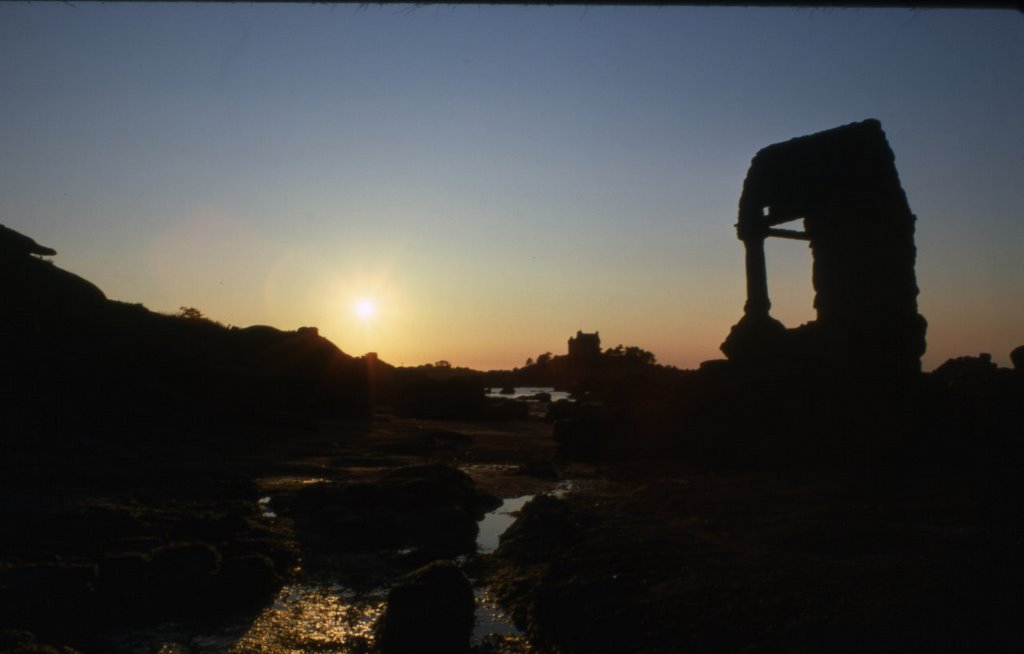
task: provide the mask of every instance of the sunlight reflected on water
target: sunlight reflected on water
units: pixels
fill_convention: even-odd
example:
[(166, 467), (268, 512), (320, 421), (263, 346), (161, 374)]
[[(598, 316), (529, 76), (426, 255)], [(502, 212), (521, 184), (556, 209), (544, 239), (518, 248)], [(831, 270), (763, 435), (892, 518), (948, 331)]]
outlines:
[(230, 654), (297, 654), (303, 652), (315, 652), (327, 654), (354, 654), (368, 651), (374, 645), (373, 625), (384, 609), (386, 596), (383, 592), (359, 596), (336, 585), (303, 583), (285, 586), (280, 592), (273, 605), (262, 613), (247, 632), (230, 650)]

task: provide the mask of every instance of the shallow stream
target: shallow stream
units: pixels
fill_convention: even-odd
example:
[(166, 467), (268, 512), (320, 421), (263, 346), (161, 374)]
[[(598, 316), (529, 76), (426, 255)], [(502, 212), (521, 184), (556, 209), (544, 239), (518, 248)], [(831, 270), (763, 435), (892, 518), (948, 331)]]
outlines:
[[(220, 627), (208, 634), (196, 634), (183, 626), (169, 624), (156, 628), (122, 634), (115, 649), (126, 654), (297, 654), (362, 654), (371, 652), (374, 640), (373, 626), (385, 608), (388, 588), (383, 587), (359, 593), (327, 579), (298, 580), (281, 588), (273, 603), (248, 625), (238, 624)], [(486, 586), (476, 586), (476, 623), (472, 639), (472, 645), (488, 644), (491, 652), (510, 654), (527, 654), (533, 650)], [(530, 494), (506, 499), (501, 505), (478, 522), (477, 554), (462, 556), (463, 564), (474, 556), (492, 553), (498, 547), (500, 535), (515, 521), (515, 514), (536, 494)], [(272, 496), (261, 497), (258, 504), (262, 516), (270, 521), (276, 519)], [(562, 482), (549, 492), (562, 495), (572, 488), (571, 482)]]

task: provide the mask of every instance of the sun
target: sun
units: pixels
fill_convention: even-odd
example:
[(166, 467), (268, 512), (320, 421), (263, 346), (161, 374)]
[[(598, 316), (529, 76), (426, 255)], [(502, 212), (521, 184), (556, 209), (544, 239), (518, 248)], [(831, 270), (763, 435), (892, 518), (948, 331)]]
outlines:
[(356, 316), (364, 320), (372, 318), (376, 312), (376, 307), (373, 301), (369, 299), (364, 298), (358, 300), (355, 304), (354, 311)]

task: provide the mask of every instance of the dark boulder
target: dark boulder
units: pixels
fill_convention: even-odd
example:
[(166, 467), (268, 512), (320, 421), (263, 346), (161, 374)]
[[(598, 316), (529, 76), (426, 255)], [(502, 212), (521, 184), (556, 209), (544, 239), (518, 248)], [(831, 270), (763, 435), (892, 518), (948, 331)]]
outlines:
[(220, 570), (221, 556), (213, 546), (205, 543), (174, 543), (157, 549), (153, 552), (150, 576), (152, 597), (161, 609), (173, 614), (189, 613), (195, 611), (203, 611), (211, 600), (215, 577)]
[(470, 582), (457, 566), (448, 561), (436, 561), (409, 574), (393, 587), (388, 595), (387, 606), (377, 626), (378, 647), (382, 654), (420, 654), (426, 652), (456, 654), (467, 650), (474, 622), (475, 600)]
[(474, 549), (477, 530), (476, 522), (488, 511), (501, 504), (496, 498), (477, 489), (471, 478), (457, 469), (441, 465), (418, 465), (394, 469), (385, 473), (374, 483), (311, 485), (299, 491), (294, 499), (293, 512), (299, 541), (315, 549), (348, 552), (368, 552), (411, 547), (430, 551), (435, 557), (451, 556)]
[(282, 580), (273, 561), (267, 557), (256, 553), (223, 559), (217, 581), (217, 589), (221, 605), (226, 608), (247, 608), (256, 607), (266, 603), (281, 586)]
[(501, 557), (527, 564), (545, 562), (567, 546), (578, 541), (585, 530), (581, 515), (571, 509), (565, 501), (546, 494), (540, 494), (530, 501), (519, 511), (517, 519), (500, 537), (500, 543), (497, 553)]
[(493, 496), (478, 489), (472, 479), (465, 473), (453, 467), (437, 464), (424, 464), (396, 468), (384, 474), (381, 484), (391, 504), (408, 509), (427, 506), (448, 505), (455, 506), (479, 520), (486, 512), (501, 504)]
[(148, 602), (150, 588), (149, 583), (151, 560), (148, 555), (138, 552), (126, 552), (107, 555), (99, 563), (98, 589), (102, 599), (111, 609), (120, 613), (133, 613), (143, 608)]
[(95, 597), (96, 567), (92, 565), (65, 563), (40, 563), (0, 569), (0, 615), (7, 625), (30, 628), (46, 635), (63, 635), (95, 619)]

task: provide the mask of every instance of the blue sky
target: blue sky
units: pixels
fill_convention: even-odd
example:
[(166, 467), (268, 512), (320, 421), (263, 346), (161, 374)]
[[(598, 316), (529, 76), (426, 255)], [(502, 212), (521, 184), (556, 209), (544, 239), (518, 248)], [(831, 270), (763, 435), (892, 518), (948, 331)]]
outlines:
[[(920, 309), (929, 321), (928, 368), (951, 356), (988, 351), (1005, 365), (1011, 348), (1024, 343), (1024, 196), (1024, 17), (1019, 12), (789, 9), (238, 5), (0, 4), (0, 221), (60, 251), (56, 263), (97, 283), (111, 297), (165, 311), (193, 305), (226, 324), (313, 325), (353, 355), (373, 350), (393, 363), (417, 364), (442, 358), (480, 368), (515, 366), (545, 350), (560, 352), (576, 329), (600, 330), (606, 345), (634, 344), (654, 351), (661, 361), (687, 367), (720, 355), (716, 348), (743, 311), (743, 248), (733, 233), (736, 205), (749, 160), (764, 145), (869, 117), (881, 119), (918, 224)], [(785, 242), (768, 246), (773, 313), (790, 326), (813, 318), (809, 252), (803, 244)], [(357, 316), (352, 309), (361, 297), (375, 301), (375, 316)]]

